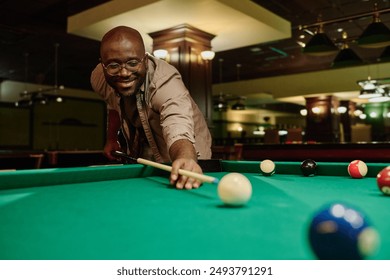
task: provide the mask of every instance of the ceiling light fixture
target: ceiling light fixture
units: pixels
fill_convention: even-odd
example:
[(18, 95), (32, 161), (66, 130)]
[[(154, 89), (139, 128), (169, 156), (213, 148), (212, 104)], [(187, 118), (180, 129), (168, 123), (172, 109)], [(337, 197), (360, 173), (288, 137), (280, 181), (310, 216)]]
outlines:
[(359, 98), (364, 99), (369, 99), (373, 98), (380, 97), (382, 96), (382, 92), (379, 92), (381, 91), (377, 89), (379, 88), (374, 88), (376, 89), (364, 90), (364, 89), (360, 91)]
[(215, 101), (213, 105), (214, 111), (220, 112), (224, 112), (227, 111), (228, 107), (227, 101), (225, 100), (222, 91), (219, 95), (218, 99)]
[(245, 106), (241, 101), (237, 101), (236, 103), (232, 105), (232, 110), (245, 110), (246, 107)]
[[(244, 98), (245, 99), (247, 98), (243, 96), (241, 96), (237, 98), (237, 102), (232, 105), (231, 109), (234, 110), (245, 110), (246, 108), (244, 103), (243, 102)], [(237, 81), (241, 80), (240, 79), (240, 70), (242, 66), (243, 65), (239, 64), (240, 63), (236, 64), (236, 69)]]
[(228, 107), (226, 102), (221, 101), (219, 102), (214, 104), (214, 111), (224, 112), (227, 111)]
[(360, 58), (352, 49), (348, 48), (343, 48), (337, 55), (332, 64), (332, 67), (335, 68), (345, 67), (354, 66), (358, 65), (362, 63), (362, 61)]
[(386, 62), (390, 60), (390, 46), (388, 46), (385, 48), (384, 49), (379, 58), (379, 61), (384, 62)]
[[(214, 111), (222, 112), (227, 111), (228, 107), (228, 105), (226, 101), (222, 92), (220, 92), (218, 98), (213, 104)], [(223, 78), (222, 72), (223, 68), (222, 66), (223, 60), (221, 57), (219, 60), (219, 82), (222, 83), (222, 76)]]
[[(15, 102), (15, 107), (27, 107), (32, 106), (35, 104), (39, 104), (44, 105), (53, 100), (57, 102), (63, 102), (63, 98), (60, 96), (58, 96), (58, 90), (64, 90), (64, 85), (58, 86), (58, 54), (59, 42), (54, 44), (55, 49), (54, 64), (54, 87), (45, 89), (40, 89), (37, 91), (28, 92), (30, 91), (24, 90), (20, 95), (21, 99)], [(25, 69), (26, 81), (27, 83), (28, 69), (28, 53), (25, 53), (26, 64)]]
[(205, 50), (207, 51), (202, 51), (201, 54), (202, 59), (205, 60), (212, 60), (215, 56), (215, 52), (210, 50)]
[(368, 76), (367, 80), (363, 80), (357, 81), (358, 85), (364, 90), (374, 90), (377, 86), (378, 84), (376, 80), (372, 80), (370, 76)]
[(346, 32), (343, 32), (342, 36), (343, 40), (343, 42), (341, 50), (337, 55), (334, 60), (331, 67), (335, 68), (351, 66), (355, 66), (360, 64), (363, 62), (362, 61), (358, 55), (351, 49), (349, 47), (346, 41), (348, 36)]
[(338, 113), (343, 114), (347, 112), (348, 110), (348, 108), (344, 106), (339, 106), (337, 109)]
[(383, 96), (370, 98), (369, 101), (371, 103), (387, 102), (390, 101), (390, 96), (387, 96), (385, 95)]
[(377, 95), (375, 96), (371, 96), (368, 101), (371, 103), (372, 102), (385, 102), (390, 101), (390, 99), (389, 88), (384, 86), (383, 87), (379, 87), (377, 91)]
[(324, 32), (323, 27), (323, 25), (320, 25), (317, 32), (306, 44), (302, 51), (305, 54), (316, 56), (321, 56), (332, 55), (336, 53), (337, 53), (338, 49), (335, 45)]
[(231, 108), (233, 110), (245, 110), (246, 108), (245, 103), (244, 105), (243, 100), (246, 98), (242, 97), (239, 97), (239, 98), (236, 103), (233, 104)]
[(165, 60), (168, 56), (168, 51), (164, 49), (158, 49), (153, 51), (153, 55), (158, 58), (161, 59)]
[(359, 98), (368, 99), (369, 102), (382, 102), (389, 101), (390, 99), (390, 93), (389, 87), (390, 89), (390, 83), (389, 85), (390, 78), (373, 79), (369, 76), (367, 80), (363, 80), (357, 81), (357, 82), (362, 89), (360, 92)]
[(301, 109), (300, 112), (301, 115), (303, 116), (307, 116), (307, 109)]
[(298, 26), (299, 29), (304, 31), (315, 27), (319, 30), (306, 45), (303, 49), (303, 53), (320, 56), (321, 55), (329, 55), (338, 51), (334, 44), (324, 32), (324, 27), (325, 25), (349, 21), (371, 16), (375, 17), (373, 21), (358, 39), (358, 45), (367, 48), (378, 48), (390, 45), (390, 30), (379, 20), (379, 14), (390, 13), (390, 8), (379, 10), (377, 8), (376, 3), (373, 11), (352, 15), (330, 20), (322, 21), (320, 18), (316, 23)]
[(365, 48), (381, 48), (390, 45), (390, 29), (381, 21), (379, 17), (379, 13), (377, 8), (377, 4), (375, 3), (374, 13), (373, 17), (373, 21), (364, 31), (357, 41), (358, 45)]

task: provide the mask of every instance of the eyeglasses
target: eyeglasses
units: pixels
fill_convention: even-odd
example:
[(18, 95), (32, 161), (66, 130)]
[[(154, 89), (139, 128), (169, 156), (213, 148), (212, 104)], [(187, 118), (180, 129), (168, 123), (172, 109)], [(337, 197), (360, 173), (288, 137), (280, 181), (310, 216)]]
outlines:
[(128, 71), (134, 73), (138, 72), (140, 67), (142, 63), (145, 59), (146, 55), (141, 59), (143, 60), (136, 59), (132, 59), (124, 63), (118, 63), (114, 62), (107, 65), (106, 66), (103, 62), (102, 65), (109, 75), (114, 76), (119, 75), (119, 74), (122, 70), (124, 68)]

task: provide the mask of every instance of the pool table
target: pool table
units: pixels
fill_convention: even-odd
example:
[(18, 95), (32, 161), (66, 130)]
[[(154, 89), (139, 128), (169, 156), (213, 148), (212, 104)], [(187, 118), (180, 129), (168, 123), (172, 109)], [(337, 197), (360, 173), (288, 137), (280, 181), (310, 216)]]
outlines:
[(383, 195), (377, 187), (375, 177), (380, 170), (389, 164), (383, 163), (369, 163), (367, 177), (360, 179), (351, 179), (347, 172), (348, 163), (319, 162), (317, 175), (305, 178), (300, 172), (300, 162), (276, 162), (276, 173), (272, 176), (262, 176), (259, 171), (259, 161), (247, 161), (211, 160), (201, 162), (206, 174), (220, 178), (229, 172), (239, 172), (248, 177), (253, 187), (252, 199), (243, 207), (235, 208), (224, 206), (218, 197), (216, 184), (204, 183), (199, 189), (187, 190), (178, 190), (169, 185), (167, 172), (139, 164), (24, 170), (0, 172), (0, 259), (5, 260), (172, 260), (305, 260), (316, 259), (308, 243), (308, 226), (314, 213), (325, 204), (337, 201), (345, 202), (355, 206), (366, 214), (381, 236), (381, 245), (371, 259), (390, 260), (390, 231), (390, 196)]

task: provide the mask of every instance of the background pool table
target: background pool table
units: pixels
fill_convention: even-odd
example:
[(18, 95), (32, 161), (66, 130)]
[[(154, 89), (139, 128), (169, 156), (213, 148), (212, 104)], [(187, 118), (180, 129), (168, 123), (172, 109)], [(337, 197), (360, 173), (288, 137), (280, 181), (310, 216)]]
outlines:
[(313, 177), (302, 177), (299, 167), (300, 162), (276, 162), (276, 174), (270, 177), (262, 176), (259, 171), (259, 161), (203, 161), (202, 165), (207, 174), (220, 178), (230, 172), (241, 172), (249, 178), (253, 186), (253, 196), (246, 206), (239, 208), (225, 207), (218, 198), (216, 185), (205, 183), (201, 188), (192, 190), (177, 190), (170, 186), (166, 172), (137, 164), (87, 167), (26, 170), (0, 173), (0, 259), (81, 260), (85, 259), (98, 260), (174, 260), (178, 259), (187, 260), (253, 260), (257, 259), (280, 260), (306, 260), (315, 258), (309, 246), (307, 237), (308, 225), (315, 211), (327, 203), (339, 201), (355, 206), (366, 214), (381, 236), (381, 245), (372, 259), (390, 259), (390, 228), (389, 218), (390, 208), (390, 197), (382, 194), (377, 187), (375, 175), (388, 164), (380, 163), (370, 163), (367, 178), (353, 179), (348, 176), (346, 163), (319, 162), (318, 174)]

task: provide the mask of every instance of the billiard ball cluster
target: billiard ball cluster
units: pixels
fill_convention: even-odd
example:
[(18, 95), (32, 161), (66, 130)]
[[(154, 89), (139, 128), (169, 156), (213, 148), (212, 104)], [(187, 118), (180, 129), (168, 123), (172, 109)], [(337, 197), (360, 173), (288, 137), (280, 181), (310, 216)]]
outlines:
[[(380, 239), (377, 232), (362, 212), (353, 207), (346, 204), (337, 202), (322, 208), (313, 215), (308, 230), (308, 237), (310, 246), (314, 254), (318, 259), (331, 260), (355, 260), (365, 259), (374, 254), (379, 245)], [(245, 205), (251, 197), (252, 193), (252, 186), (249, 180), (244, 175), (237, 173), (231, 173), (224, 176), (220, 181), (218, 185), (218, 194), (222, 201), (227, 205), (236, 207)], [(367, 164), (360, 160), (353, 160), (348, 166), (347, 170), (349, 175), (353, 178), (360, 179), (366, 176), (368, 172)], [(390, 165), (379, 172), (377, 176), (377, 183), (378, 187), (383, 194), (390, 196)], [(303, 176), (314, 176), (317, 172), (317, 163), (311, 159), (306, 159), (301, 163), (300, 168)], [(260, 173), (265, 176), (271, 176), (275, 174), (276, 166), (272, 160), (267, 159), (260, 162)]]

